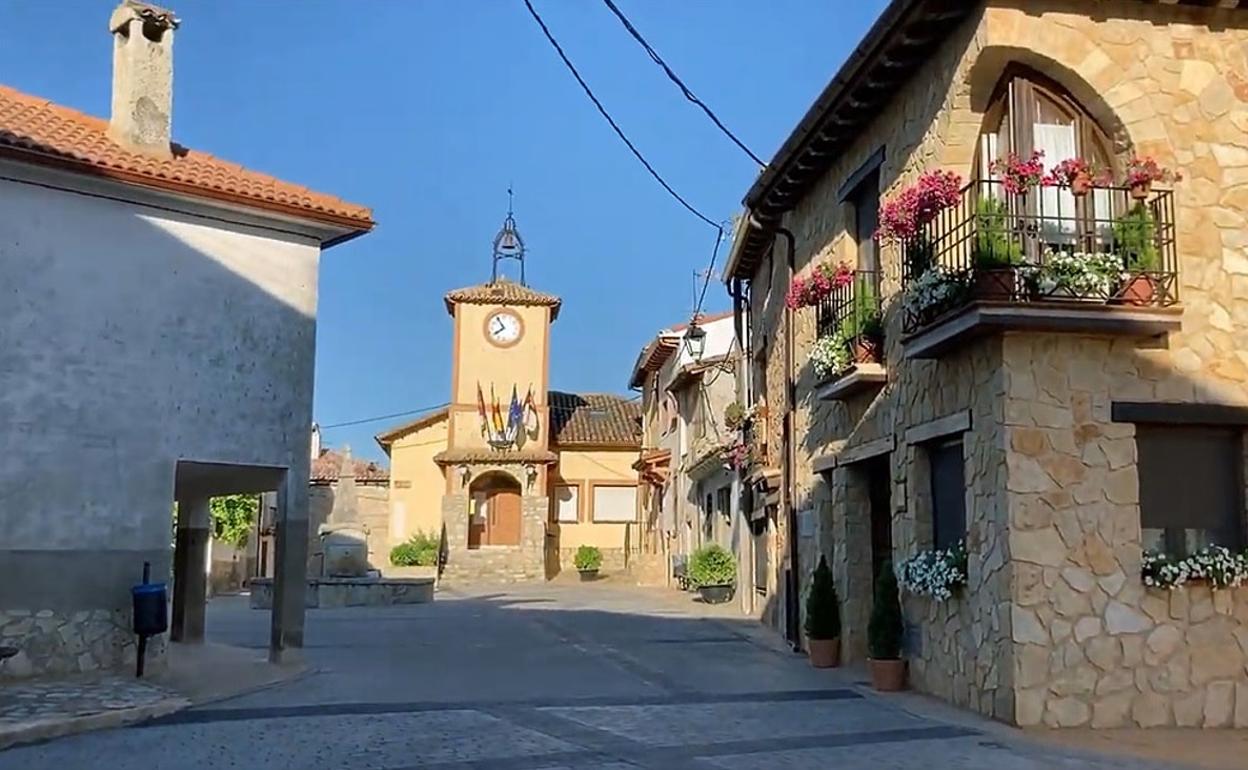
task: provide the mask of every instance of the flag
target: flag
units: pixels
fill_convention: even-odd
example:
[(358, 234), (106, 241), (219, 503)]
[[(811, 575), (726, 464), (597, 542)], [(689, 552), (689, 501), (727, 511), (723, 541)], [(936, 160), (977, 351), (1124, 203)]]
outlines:
[(526, 431), (530, 434), (535, 436), (538, 430), (538, 415), (536, 407), (533, 400), (533, 395), (532, 386), (530, 385), (524, 401), (524, 406), (525, 416), (524, 423)]
[(518, 432), (523, 418), (523, 413), (516, 386), (513, 383), (513, 389), (509, 406), (507, 424), (508, 438), (512, 440), (516, 438)]
[(501, 437), (505, 426), (503, 422), (497, 398), (493, 384), (491, 384), (491, 404), (493, 427), (493, 432), (496, 437)]
[(482, 389), (479, 382), (477, 384), (477, 404), (480, 421), (480, 426), (482, 435), (486, 435), (488, 431), (488, 418)]

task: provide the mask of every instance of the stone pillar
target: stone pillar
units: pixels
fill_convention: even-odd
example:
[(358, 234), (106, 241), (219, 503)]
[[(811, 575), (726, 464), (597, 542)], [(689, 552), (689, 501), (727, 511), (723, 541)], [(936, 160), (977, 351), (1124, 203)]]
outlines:
[(269, 657), (271, 662), (278, 663), (298, 661), (303, 645), (305, 606), (307, 588), (306, 575), (308, 552), (308, 491), (306, 474), (300, 474), (288, 469), (277, 493), (277, 506), (273, 602)]
[(202, 643), (204, 638), (207, 585), (207, 564), (211, 517), (208, 497), (196, 497), (179, 500), (174, 563), (174, 589), (170, 638), (174, 641), (186, 643)]

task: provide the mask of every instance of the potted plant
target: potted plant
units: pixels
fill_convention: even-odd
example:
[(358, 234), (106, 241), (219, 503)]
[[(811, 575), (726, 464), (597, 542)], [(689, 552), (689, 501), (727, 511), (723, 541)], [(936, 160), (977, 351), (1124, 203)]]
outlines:
[(1119, 298), (1128, 304), (1139, 305), (1148, 305), (1153, 303), (1156, 291), (1154, 274), (1159, 270), (1159, 256), (1156, 238), (1156, 225), (1152, 212), (1142, 200), (1114, 222), (1113, 231), (1115, 244), (1126, 268), (1122, 286), (1118, 293)]
[(590, 545), (581, 545), (575, 553), (573, 562), (580, 575), (580, 579), (587, 582), (597, 579), (602, 562), (602, 554), (598, 548)]
[(735, 590), (736, 570), (736, 561), (733, 555), (717, 544), (711, 544), (698, 549), (692, 555), (689, 566), (689, 577), (692, 584), (696, 587), (703, 602), (710, 604), (724, 603), (732, 599)]
[(1063, 161), (1053, 168), (1042, 180), (1043, 185), (1069, 188), (1072, 195), (1078, 198), (1085, 197), (1094, 185), (1109, 183), (1108, 174), (1097, 165), (1082, 158), (1072, 158)]
[(816, 668), (836, 667), (840, 665), (840, 640), (841, 626), (838, 600), (832, 573), (826, 562), (826, 557), (821, 556), (813, 575), (806, 601), (805, 626), (810, 663)]
[(874, 600), (868, 627), (869, 666), (873, 685), (879, 691), (896, 691), (904, 689), (906, 673), (905, 662), (901, 657), (903, 626), (898, 585), (891, 561), (886, 561), (882, 564), (875, 586)]
[(1134, 157), (1126, 166), (1126, 183), (1129, 188), (1131, 196), (1138, 201), (1142, 201), (1148, 198), (1151, 193), (1152, 185), (1157, 182), (1170, 183), (1181, 180), (1181, 174), (1162, 167), (1152, 157)]
[(974, 272), (972, 287), (973, 295), (980, 300), (1010, 301), (1015, 297), (1018, 287), (1018, 267), (1022, 262), (1022, 250), (1020, 244), (1013, 239), (1009, 226), (1009, 213), (1005, 202), (999, 198), (987, 194), (977, 201), (975, 219), (975, 235), (972, 247), (972, 261)]
[(854, 290), (850, 323), (852, 327), (851, 351), (854, 363), (880, 363), (883, 359), (884, 325), (873, 279), (868, 275), (859, 275)]
[(746, 411), (741, 403), (734, 401), (726, 406), (724, 413), (724, 423), (726, 428), (731, 431), (736, 431), (746, 422)]
[(1016, 153), (1009, 153), (1005, 159), (999, 158), (990, 165), (990, 172), (1000, 177), (1003, 189), (1010, 195), (1025, 196), (1030, 189), (1040, 184), (1044, 178), (1043, 151), (1035, 150), (1028, 159), (1020, 158)]
[(844, 262), (835, 266), (825, 263), (821, 263), (813, 268), (807, 277), (795, 276), (792, 280), (785, 301), (788, 308), (793, 310), (816, 305), (829, 296), (836, 289), (849, 283), (853, 278), (853, 272)]
[(1110, 252), (1069, 252), (1050, 248), (1045, 250), (1040, 263), (1026, 268), (1024, 279), (1029, 292), (1035, 299), (1078, 300), (1104, 301), (1112, 298), (1124, 273), (1124, 264), (1122, 258)]

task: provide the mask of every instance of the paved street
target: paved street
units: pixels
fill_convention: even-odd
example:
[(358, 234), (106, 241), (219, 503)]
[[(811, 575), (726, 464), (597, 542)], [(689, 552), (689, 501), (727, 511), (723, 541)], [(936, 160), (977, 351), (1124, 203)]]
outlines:
[[(309, 611), (306, 650), (313, 671), (297, 681), (168, 717), (156, 723), (68, 738), (0, 753), (0, 766), (28, 770), (105, 767), (115, 770), (238, 768), (273, 770), (447, 768), (616, 770), (622, 768), (945, 768), (1161, 768), (1128, 759), (1103, 759), (1037, 746), (1003, 729), (939, 707), (910, 695), (881, 698), (857, 687), (851, 674), (810, 670), (804, 659), (755, 641), (757, 628), (745, 620), (701, 617), (681, 595), (608, 586), (551, 585), (465, 594), (440, 593), (436, 604), (398, 608)], [(208, 634), (213, 640), (263, 649), (268, 617), (233, 597), (212, 602)]]

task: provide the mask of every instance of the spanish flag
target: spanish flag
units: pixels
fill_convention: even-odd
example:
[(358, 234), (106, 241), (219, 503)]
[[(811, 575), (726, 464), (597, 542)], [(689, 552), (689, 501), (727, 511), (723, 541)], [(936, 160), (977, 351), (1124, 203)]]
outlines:
[(489, 426), (487, 413), (482, 389), (479, 382), (477, 384), (477, 402), (481, 432), (483, 436), (487, 434)]

